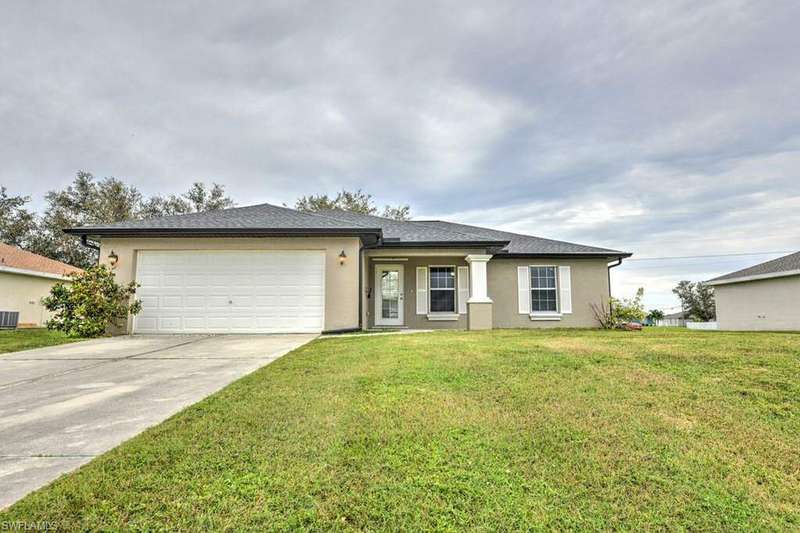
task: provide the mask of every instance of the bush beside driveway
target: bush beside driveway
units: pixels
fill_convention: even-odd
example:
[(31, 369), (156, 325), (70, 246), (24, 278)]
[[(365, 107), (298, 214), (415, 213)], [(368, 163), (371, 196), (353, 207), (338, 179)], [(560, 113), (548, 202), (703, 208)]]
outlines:
[(54, 522), (64, 529), (258, 528), (277, 529), (611, 529), (795, 529), (800, 527), (800, 385), (800, 335), (703, 332), (651, 329), (641, 333), (610, 331), (528, 331), (442, 332), (413, 335), (319, 339), (255, 372), (17, 503), (0, 519)]

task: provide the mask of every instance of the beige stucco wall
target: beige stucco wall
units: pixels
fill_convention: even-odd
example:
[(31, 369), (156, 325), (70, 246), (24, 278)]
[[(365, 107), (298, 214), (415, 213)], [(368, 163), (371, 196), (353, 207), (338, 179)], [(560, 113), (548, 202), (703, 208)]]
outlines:
[[(593, 259), (558, 259), (542, 258), (510, 259), (494, 258), (488, 262), (488, 294), (494, 303), (493, 308), (494, 328), (592, 327), (599, 327), (589, 303), (607, 303), (609, 296), (607, 258)], [(532, 321), (528, 314), (518, 314), (517, 267), (525, 265), (571, 266), (572, 313), (563, 315), (559, 321)]]
[[(356, 237), (294, 237), (232, 238), (104, 238), (101, 242), (100, 261), (108, 265), (108, 256), (112, 250), (120, 257), (115, 272), (117, 282), (126, 283), (135, 278), (137, 251), (190, 250), (312, 250), (324, 251), (326, 255), (325, 294), (325, 330), (349, 329), (358, 327), (358, 272), (360, 240)], [(347, 257), (343, 266), (339, 264), (339, 255), (343, 249)], [(132, 329), (132, 320), (129, 320), (128, 331)]]
[(58, 280), (14, 273), (0, 272), (0, 311), (19, 311), (19, 326), (24, 327), (43, 327), (51, 315), (41, 303), (41, 299), (49, 294), (51, 288)]
[(800, 276), (784, 277), (716, 286), (714, 286), (718, 327), (724, 330), (800, 330)]
[[(492, 300), (492, 319), (494, 328), (595, 327), (599, 327), (589, 303), (607, 303), (609, 295), (607, 259), (556, 259), (546, 258), (506, 259), (494, 257), (487, 263), (487, 281), (488, 295)], [(529, 315), (518, 314), (517, 266), (536, 265), (571, 266), (573, 313), (563, 315), (560, 321), (532, 321)], [(374, 327), (375, 303), (375, 265), (391, 263), (404, 265), (404, 310), (406, 327), (417, 329), (468, 329), (467, 315), (459, 315), (458, 321), (430, 321), (426, 315), (416, 315), (416, 266), (438, 265), (469, 266), (464, 257), (470, 252), (466, 249), (464, 255), (442, 256), (436, 255), (405, 257), (402, 252), (396, 251), (391, 255), (385, 250), (380, 250), (383, 255), (407, 260), (397, 262), (377, 259), (372, 255), (367, 262), (366, 287), (372, 290), (372, 297), (364, 301), (367, 327)]]

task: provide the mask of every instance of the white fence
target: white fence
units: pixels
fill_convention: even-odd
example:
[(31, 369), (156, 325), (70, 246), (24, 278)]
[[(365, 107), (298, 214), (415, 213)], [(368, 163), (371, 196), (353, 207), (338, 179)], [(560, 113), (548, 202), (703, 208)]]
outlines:
[(684, 327), (686, 323), (685, 319), (679, 318), (666, 318), (664, 319), (660, 319), (656, 321), (656, 325), (660, 327)]
[(685, 326), (689, 329), (700, 330), (718, 330), (718, 324), (716, 321), (712, 322), (695, 322), (687, 321)]

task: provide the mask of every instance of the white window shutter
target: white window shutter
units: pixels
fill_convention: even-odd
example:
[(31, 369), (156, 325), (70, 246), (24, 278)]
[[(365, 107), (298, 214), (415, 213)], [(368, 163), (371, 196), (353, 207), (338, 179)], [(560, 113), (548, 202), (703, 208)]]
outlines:
[(518, 269), (518, 312), (521, 314), (529, 314), (530, 312), (531, 297), (530, 290), (530, 271), (528, 266), (519, 266)]
[(459, 314), (467, 314), (467, 301), (469, 297), (470, 286), (469, 281), (469, 267), (463, 266), (458, 266), (458, 277), (457, 281), (458, 285), (458, 310)]
[(572, 313), (571, 282), (571, 266), (559, 266), (560, 305), (561, 314), (568, 314)]
[(428, 271), (427, 267), (416, 267), (416, 313), (419, 315), (426, 315), (428, 311)]

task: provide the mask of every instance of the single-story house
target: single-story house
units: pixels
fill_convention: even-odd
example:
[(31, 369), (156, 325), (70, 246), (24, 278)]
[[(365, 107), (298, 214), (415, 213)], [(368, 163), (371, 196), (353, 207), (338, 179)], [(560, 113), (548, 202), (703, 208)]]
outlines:
[(81, 269), (7, 244), (0, 243), (0, 313), (5, 312), (18, 313), (18, 327), (43, 327), (51, 314), (42, 306), (41, 299), (49, 294), (51, 288), (57, 281), (69, 281), (69, 274), (82, 271)]
[(714, 287), (718, 330), (800, 330), (800, 252), (798, 252), (715, 278), (706, 283)]
[(676, 313), (665, 314), (663, 318), (656, 321), (656, 325), (662, 327), (685, 327), (686, 323), (687, 313), (684, 311), (674, 312)]
[(598, 325), (589, 303), (606, 304), (609, 296), (609, 263), (619, 264), (630, 253), (442, 221), (401, 221), (335, 210), (311, 213), (265, 204), (223, 210), (66, 229), (90, 246), (99, 241), (100, 260), (114, 267), (118, 282), (138, 281), (143, 311), (128, 322), (129, 333), (263, 333), (340, 331), (371, 328), (442, 328), (481, 329), (559, 326), (566, 327), (593, 327)]

